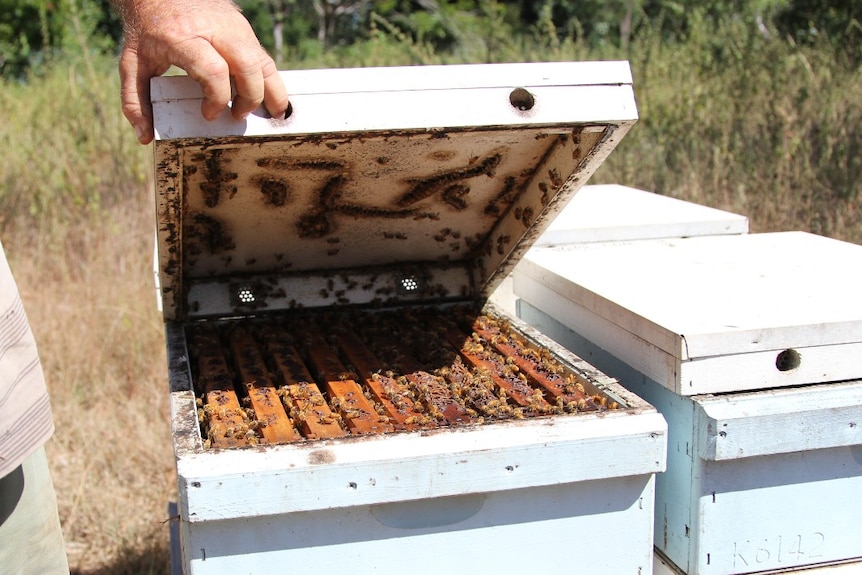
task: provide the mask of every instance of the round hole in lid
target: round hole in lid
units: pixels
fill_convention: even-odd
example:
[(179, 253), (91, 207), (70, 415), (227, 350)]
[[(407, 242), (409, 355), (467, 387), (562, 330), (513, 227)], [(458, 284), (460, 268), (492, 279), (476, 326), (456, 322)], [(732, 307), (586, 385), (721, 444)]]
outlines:
[(511, 91), (509, 98), (510, 104), (515, 108), (521, 111), (526, 111), (532, 109), (535, 104), (535, 98), (529, 91), (522, 87), (518, 87)]
[(786, 372), (798, 368), (801, 363), (801, 356), (795, 349), (786, 349), (778, 354), (776, 360), (776, 367), (779, 371)]

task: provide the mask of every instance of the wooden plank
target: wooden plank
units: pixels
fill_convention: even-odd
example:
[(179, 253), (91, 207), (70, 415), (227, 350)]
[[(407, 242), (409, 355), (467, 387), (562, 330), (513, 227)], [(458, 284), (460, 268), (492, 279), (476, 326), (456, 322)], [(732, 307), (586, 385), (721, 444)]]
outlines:
[(795, 388), (775, 389), (753, 392), (702, 396), (691, 399), (698, 417), (700, 434), (697, 454), (706, 461), (723, 461), (785, 453), (799, 453), (850, 446), (853, 450), (862, 444), (862, 427), (858, 423), (862, 418), (862, 382), (840, 382)]
[[(547, 402), (541, 389), (531, 387), (526, 380), (526, 376), (519, 376), (520, 371), (516, 371), (501, 357), (494, 357), (488, 354), (482, 344), (467, 336), (455, 326), (447, 322), (442, 322), (441, 334), (459, 353), (462, 358), (481, 373), (492, 380), (493, 386), (503, 392), (503, 404), (508, 397), (521, 408), (525, 408), (534, 413), (541, 414), (550, 414), (553, 410), (553, 406)], [(486, 412), (485, 406), (493, 411), (496, 416), (505, 415), (507, 410), (498, 405), (485, 403), (478, 406), (481, 411)], [(454, 369), (449, 377), (458, 377), (459, 381), (463, 381), (468, 378)]]
[[(666, 424), (662, 416), (642, 403), (637, 403), (629, 413), (610, 413), (605, 417), (557, 417), (550, 426), (548, 420), (536, 418), (490, 425), (474, 425), (463, 433), (393, 433), (380, 440), (326, 442), (322, 445), (296, 444), (268, 447), (266, 453), (245, 449), (224, 450), (217, 453), (196, 454), (178, 462), (178, 474), (183, 485), (193, 482), (201, 486), (185, 490), (185, 508), (194, 510), (193, 523), (241, 518), (270, 520), (279, 514), (320, 510), (357, 509), (363, 506), (476, 493), (497, 492), (508, 498), (517, 490), (622, 477), (629, 482), (642, 474), (640, 485), (665, 467), (667, 444)], [(645, 499), (643, 513), (651, 514), (650, 501)], [(636, 497), (627, 501), (628, 506), (638, 508)], [(249, 489), (249, 478), (254, 477), (254, 489)]]
[(341, 426), (341, 416), (331, 410), (319, 388), (316, 384), (303, 382), (286, 385), (282, 396), (295, 422), (302, 429), (306, 439), (321, 439), (334, 438), (346, 436), (348, 432)]
[(272, 326), (265, 326), (259, 333), (274, 366), (276, 378), (282, 383), (282, 398), (293, 422), (306, 439), (321, 439), (342, 437), (348, 433), (340, 426), (340, 417), (331, 411), (318, 387), (301, 358), (300, 354), (293, 345), (284, 331)]
[[(818, 347), (862, 341), (862, 308), (857, 305), (862, 273), (859, 266), (834, 266), (835, 261), (857, 261), (862, 255), (862, 246), (802, 232), (765, 233), (571, 245), (533, 249), (518, 268), (571, 302), (576, 303), (682, 360), (806, 347)], [(787, 262), (773, 256), (777, 253), (790, 253), (795, 256)], [(649, 277), (657, 280), (632, 284), (631, 277)], [(817, 383), (807, 379), (797, 384)], [(577, 260), (578, 266), (565, 264)]]
[(241, 328), (234, 328), (229, 335), (229, 343), (242, 383), (246, 388), (250, 402), (255, 414), (256, 422), (252, 422), (264, 439), (270, 443), (286, 443), (302, 439), (288, 417), (278, 395), (272, 377), (267, 368), (257, 343), (248, 331)]
[(353, 365), (376, 401), (383, 406), (389, 419), (397, 429), (415, 429), (423, 427), (417, 423), (413, 408), (413, 401), (406, 393), (405, 387), (394, 378), (380, 372), (382, 368), (382, 363), (362, 341), (353, 330), (345, 326), (339, 329), (335, 337), (338, 345), (348, 361)]
[(376, 408), (365, 396), (361, 388), (346, 369), (327, 342), (318, 333), (309, 333), (306, 352), (312, 371), (324, 385), (330, 397), (330, 404), (341, 416), (351, 433), (356, 434), (367, 434), (391, 432), (394, 428), (385, 415), (378, 414)]
[[(305, 77), (314, 85), (325, 86), (321, 92), (292, 94), (296, 108), (305, 112), (284, 125), (269, 121), (263, 114), (251, 114), (243, 123), (231, 122), (229, 110), (208, 123), (200, 119), (200, 94), (198, 86), (184, 77), (156, 78), (156, 90), (165, 96), (174, 93), (183, 94), (181, 100), (162, 99), (154, 101), (156, 139), (224, 137), (237, 135), (264, 136), (303, 134), (358, 133), (382, 130), (426, 130), (430, 127), (471, 128), (481, 125), (489, 126), (560, 125), (576, 123), (603, 124), (612, 122), (622, 130), (637, 121), (637, 112), (627, 63), (615, 64), (607, 71), (597, 71), (598, 66), (586, 67), (579, 63), (543, 63), (546, 73), (538, 74), (529, 68), (535, 64), (486, 64), (486, 69), (476, 66), (424, 66), (421, 71), (413, 67), (397, 69), (369, 68), (360, 75), (345, 69), (312, 71), (298, 70), (281, 72), (287, 85), (303, 86)], [(524, 86), (541, 99), (542, 105), (531, 110), (529, 115), (514, 113), (506, 97), (512, 86)], [(579, 73), (588, 69), (588, 76), (601, 78), (600, 84), (584, 85)], [(340, 93), (332, 88), (336, 81), (339, 91), (344, 85), (357, 86), (356, 92)], [(425, 110), (419, 123), (413, 110)], [(348, 109), (364, 109), (364, 114), (349, 114)], [(379, 79), (387, 89), (382, 89), (368, 76)], [(509, 80), (501, 92), (499, 77)], [(548, 73), (558, 81), (549, 86)], [(360, 76), (360, 82), (341, 79)], [(442, 90), (433, 80), (451, 88)], [(577, 77), (579, 85), (571, 83)]]
[(604, 241), (622, 241), (661, 238), (673, 238), (741, 234), (748, 233), (749, 220), (744, 216), (655, 193), (617, 184), (585, 185), (553, 220), (546, 231), (535, 241), (534, 246), (547, 246)]
[(389, 333), (378, 332), (371, 335), (376, 345), (390, 354), (390, 358), (402, 373), (415, 395), (413, 408), (419, 423), (426, 425), (435, 421), (441, 424), (462, 424), (471, 422), (471, 415), (465, 405), (454, 396), (443, 378), (425, 371), (422, 364), (413, 357), (407, 346)]
[(205, 426), (206, 437), (204, 444), (214, 448), (229, 448), (248, 444), (246, 434), (249, 430), (246, 416), (235, 391), (232, 372), (222, 352), (221, 341), (217, 329), (200, 329), (191, 336), (191, 353), (197, 360), (199, 373), (198, 384), (202, 391), (203, 399), (199, 408), (203, 412), (198, 414)]
[(519, 340), (513, 333), (503, 333), (498, 323), (487, 315), (481, 315), (475, 319), (472, 326), (476, 334), (490, 345), (512, 361), (529, 380), (543, 389), (554, 399), (556, 405), (563, 407), (567, 411), (594, 411), (606, 406), (607, 398), (600, 394), (588, 395), (585, 386), (588, 382), (574, 372), (566, 369), (544, 349), (537, 349)]

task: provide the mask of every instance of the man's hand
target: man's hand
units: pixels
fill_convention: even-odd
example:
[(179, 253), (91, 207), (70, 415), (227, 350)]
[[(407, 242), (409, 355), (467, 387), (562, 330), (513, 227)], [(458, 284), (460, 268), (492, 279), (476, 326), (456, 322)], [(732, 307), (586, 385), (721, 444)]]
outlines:
[(126, 37), (119, 64), (123, 113), (133, 127), (140, 142), (147, 145), (154, 137), (149, 80), (164, 73), (172, 65), (179, 67), (200, 84), (203, 92), (202, 115), (210, 120), (218, 116), (231, 99), (231, 78), (237, 91), (231, 106), (233, 118), (242, 119), (262, 103), (272, 117), (282, 117), (288, 106), (288, 95), (273, 60), (260, 45), (250, 25), (231, 0), (114, 0), (126, 24)]

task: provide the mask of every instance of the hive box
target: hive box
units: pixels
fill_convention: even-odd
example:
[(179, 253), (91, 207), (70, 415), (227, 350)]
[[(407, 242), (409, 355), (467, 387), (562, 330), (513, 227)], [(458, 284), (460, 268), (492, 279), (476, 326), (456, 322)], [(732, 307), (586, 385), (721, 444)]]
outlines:
[(860, 268), (847, 263), (861, 260), (862, 247), (804, 233), (781, 233), (616, 242), (535, 248), (522, 260), (513, 277), (521, 318), (614, 377), (632, 391), (656, 406), (669, 422), (668, 470), (656, 479), (655, 547), (681, 572), (691, 575), (758, 573), (845, 561), (862, 556), (858, 522), (862, 507), (855, 495), (862, 486), (862, 385), (858, 360), (862, 321), (862, 303), (859, 299)]
[(577, 191), (637, 118), (628, 64), (611, 62), (283, 72), (292, 97), (292, 113), (287, 119), (269, 119), (261, 112), (235, 123), (226, 112), (213, 123), (200, 120), (200, 93), (188, 78), (161, 78), (153, 81), (160, 288), (166, 322), (174, 445), (177, 462), (180, 549), (185, 573), (268, 573), (288, 569), (399, 573), (550, 571), (571, 560), (587, 572), (644, 574), (651, 570), (654, 476), (665, 468), (666, 424), (654, 408), (587, 363), (510, 317), (528, 343), (557, 361), (616, 409), (497, 421), (468, 425), (226, 449), (207, 448), (201, 432), (188, 334), (203, 325), (269, 320), (301, 310), (402, 310), (484, 302), (567, 200)]
[(617, 184), (585, 185), (579, 192), (550, 224), (534, 245), (539, 246), (595, 242), (687, 237), (707, 235), (731, 235), (748, 233), (749, 224), (748, 217), (643, 190)]
[[(659, 238), (672, 238), (708, 235), (731, 235), (748, 233), (749, 226), (748, 217), (643, 190), (617, 184), (592, 184), (582, 187), (537, 239), (533, 246), (548, 246), (564, 244)], [(491, 300), (512, 314), (516, 314), (516, 299), (512, 287), (511, 274), (501, 284), (491, 296)]]

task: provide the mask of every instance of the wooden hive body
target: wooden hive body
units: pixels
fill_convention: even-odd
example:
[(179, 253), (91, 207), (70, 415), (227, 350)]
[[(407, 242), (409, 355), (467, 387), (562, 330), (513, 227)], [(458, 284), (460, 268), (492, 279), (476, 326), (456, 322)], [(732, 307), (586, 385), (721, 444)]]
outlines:
[[(581, 360), (484, 302), (556, 213), (584, 183), (637, 118), (627, 63), (563, 63), (283, 72), (292, 95), (293, 115), (280, 121), (256, 114), (234, 123), (226, 112), (212, 124), (199, 119), (200, 94), (187, 78), (161, 78), (153, 82), (160, 287), (166, 321), (183, 563), (188, 573), (269, 572), (273, 561), (395, 572), (409, 563), (413, 572), (436, 572), (443, 557), (456, 573), (495, 568), (551, 568), (556, 558), (527, 553), (514, 561), (508, 552), (511, 539), (522, 539), (528, 547), (549, 542), (568, 546), (572, 531), (582, 531), (577, 548), (592, 572), (636, 572), (649, 566), (653, 475), (664, 467), (664, 421), (654, 409)], [(295, 426), (299, 437), (268, 435), (273, 429), (249, 430), (255, 441), (240, 448), (206, 443), (197, 417), (221, 410), (219, 424), (233, 431), (244, 422), (229, 419), (246, 406), (228, 405), (217, 366), (227, 365), (239, 400), (279, 403), (267, 388), (291, 387), (275, 367), (264, 375), (244, 365), (257, 353), (248, 343), (272, 326), (285, 329), (329, 402), (343, 384), (383, 371), (357, 368), (363, 360), (343, 347), (338, 359), (353, 369), (348, 373), (314, 351), (329, 347), (335, 332), (299, 329), (293, 319), (338, 314), (408, 315), (431, 309), (491, 313), (515, 328), (526, 344), (550, 356), (600, 400), (616, 408), (534, 417), (461, 421), (449, 412), (433, 426), (412, 430), (408, 421), (353, 419), (339, 437)], [(587, 555), (596, 549), (594, 529), (625, 532), (636, 553)], [(211, 356), (203, 343), (213, 333), (227, 354)], [(264, 360), (250, 360), (275, 365), (277, 353), (269, 349)]]
[[(857, 423), (862, 415), (862, 374), (853, 361), (862, 317), (855, 294), (859, 271), (845, 263), (862, 255), (860, 247), (808, 234), (789, 233), (633, 240), (539, 248), (529, 254), (515, 272), (513, 283), (522, 319), (620, 381), (624, 387), (656, 406), (669, 423), (668, 468), (656, 481), (655, 546), (669, 561), (656, 563), (662, 571), (693, 575), (789, 572), (862, 558), (855, 525), (861, 510), (854, 495), (862, 486), (859, 462), (862, 440)], [(824, 573), (856, 571), (857, 565), (822, 568)], [(564, 270), (558, 263), (575, 259), (582, 265)], [(796, 362), (787, 363), (788, 350), (795, 352)], [(601, 279), (592, 275), (607, 270)]]

